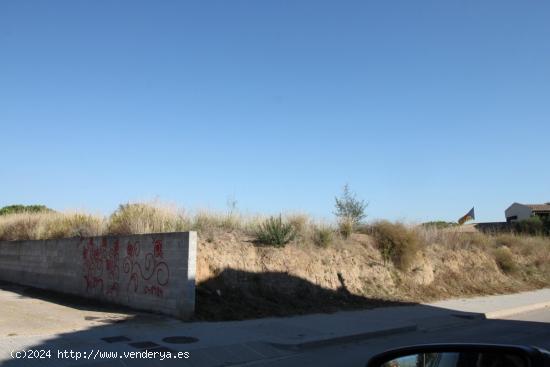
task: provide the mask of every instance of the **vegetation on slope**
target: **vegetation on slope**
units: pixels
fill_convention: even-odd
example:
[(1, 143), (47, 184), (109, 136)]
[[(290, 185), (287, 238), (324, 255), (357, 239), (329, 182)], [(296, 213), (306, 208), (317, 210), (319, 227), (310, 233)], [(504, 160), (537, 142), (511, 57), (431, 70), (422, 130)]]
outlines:
[(34, 212), (27, 211), (0, 216), (0, 241), (143, 233), (197, 230), (199, 234), (197, 269), (197, 318), (219, 320), (325, 311), (434, 300), (452, 297), (504, 293), (550, 286), (550, 238), (535, 230), (536, 235), (521, 233), (486, 234), (461, 232), (460, 227), (416, 226), (384, 221), (371, 223), (355, 222), (351, 233), (342, 233), (341, 223), (331, 224), (318, 222), (301, 213), (274, 217), (244, 216), (232, 210), (227, 213), (200, 212), (191, 215), (175, 207), (153, 203), (123, 204), (108, 217), (84, 213)]

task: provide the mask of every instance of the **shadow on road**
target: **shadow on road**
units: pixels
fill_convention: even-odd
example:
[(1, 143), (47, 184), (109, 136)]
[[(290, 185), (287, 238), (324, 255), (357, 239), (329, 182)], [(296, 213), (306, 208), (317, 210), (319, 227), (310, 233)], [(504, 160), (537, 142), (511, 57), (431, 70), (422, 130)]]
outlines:
[[(434, 330), (438, 329), (439, 320), (450, 318), (458, 323), (487, 322), (496, 330), (506, 330), (550, 336), (550, 329), (546, 323), (505, 320), (483, 320), (476, 314), (423, 305), (367, 298), (350, 293), (345, 284), (345, 279), (339, 277), (341, 285), (337, 290), (324, 289), (306, 280), (284, 273), (273, 272), (253, 273), (232, 269), (225, 269), (215, 277), (197, 285), (196, 319), (184, 322), (167, 317), (155, 316), (104, 303), (42, 290), (2, 283), (0, 289), (16, 293), (20, 297), (30, 297), (86, 311), (128, 312), (126, 322), (114, 324), (109, 322), (82, 330), (70, 331), (52, 336), (25, 338), (16, 335), (8, 337), (2, 336), (0, 342), (1, 348), (18, 348), (24, 344), (26, 350), (52, 350), (52, 360), (16, 360), (9, 357), (10, 350), (2, 350), (2, 366), (70, 366), (75, 365), (104, 366), (163, 366), (182, 365), (182, 360), (91, 360), (57, 359), (59, 350), (71, 350), (75, 352), (86, 353), (97, 350), (104, 352), (159, 351), (192, 351), (188, 365), (203, 366), (229, 365), (246, 362), (247, 355), (244, 351), (231, 353), (227, 346), (246, 345), (256, 359), (272, 358), (277, 352), (266, 344), (261, 349), (258, 342), (271, 341), (274, 335), (281, 339), (287, 332), (289, 345), (319, 326), (324, 322), (332, 323), (335, 329), (356, 328), (359, 323), (367, 327), (371, 324), (389, 322), (398, 325), (400, 318), (421, 320)], [(497, 331), (494, 336), (483, 336), (463, 327), (463, 334), (455, 334), (454, 339), (438, 338), (428, 330), (419, 330), (409, 333), (414, 343), (433, 342), (479, 342), (514, 343), (514, 338), (503, 340), (505, 333)], [(361, 318), (364, 314), (352, 313), (320, 316), (305, 316), (314, 320), (306, 328), (302, 317), (279, 319), (272, 316), (295, 315), (343, 310), (357, 310), (378, 307), (386, 308), (373, 311), (375, 315), (370, 319)], [(167, 341), (166, 337), (185, 337), (196, 339), (179, 339), (193, 344), (175, 344)], [(210, 321), (250, 319), (263, 317), (273, 318), (256, 320), (214, 322)], [(377, 348), (370, 348), (365, 354), (365, 360)], [(398, 347), (403, 345), (391, 345), (391, 339), (385, 339), (388, 346)], [(335, 321), (329, 321), (336, 316), (340, 317)], [(282, 350), (281, 355), (290, 352)], [(292, 353), (301, 352), (293, 349)]]

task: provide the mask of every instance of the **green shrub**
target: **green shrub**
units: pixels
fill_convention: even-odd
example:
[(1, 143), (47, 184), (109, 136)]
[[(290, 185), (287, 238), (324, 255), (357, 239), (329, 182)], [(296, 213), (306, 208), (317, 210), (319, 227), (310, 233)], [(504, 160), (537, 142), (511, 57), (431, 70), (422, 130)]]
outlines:
[(550, 217), (547, 217), (542, 220), (543, 228), (543, 233), (546, 235), (550, 236)]
[(532, 217), (516, 222), (515, 222), (513, 226), (515, 231), (522, 234), (538, 235), (543, 234), (544, 230), (544, 223), (539, 216), (533, 216)]
[(365, 210), (368, 205), (364, 200), (360, 200), (357, 198), (355, 193), (351, 192), (348, 185), (346, 184), (343, 189), (342, 197), (335, 197), (335, 210), (334, 214), (337, 216), (340, 227), (344, 227), (344, 231), (341, 231), (345, 237), (352, 233), (355, 227), (361, 223), (366, 217)]
[(386, 221), (381, 221), (371, 225), (371, 230), (385, 263), (391, 261), (398, 268), (404, 271), (409, 270), (417, 256), (420, 247), (418, 237), (416, 233), (401, 223), (393, 223)]
[(0, 215), (4, 215), (22, 213), (33, 213), (48, 212), (52, 212), (53, 210), (49, 208), (44, 205), (12, 205), (8, 206), (5, 206), (0, 209)]
[(329, 246), (333, 241), (334, 237), (334, 234), (333, 229), (327, 226), (320, 226), (315, 228), (313, 238), (314, 243), (318, 246), (321, 247), (325, 248)]
[(517, 269), (517, 265), (514, 260), (514, 256), (511, 250), (507, 247), (503, 246), (494, 250), (494, 257), (497, 264), (502, 271), (506, 273), (514, 273)]
[(285, 245), (294, 239), (296, 235), (296, 231), (293, 225), (290, 223), (283, 221), (281, 216), (277, 217), (270, 217), (260, 224), (256, 232), (256, 242), (260, 244), (271, 245), (281, 247)]

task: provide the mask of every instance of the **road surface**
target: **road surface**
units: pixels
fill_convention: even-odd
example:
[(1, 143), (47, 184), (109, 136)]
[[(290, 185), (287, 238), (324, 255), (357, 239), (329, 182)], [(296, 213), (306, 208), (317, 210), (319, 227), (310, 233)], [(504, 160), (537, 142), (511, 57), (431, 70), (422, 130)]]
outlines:
[(297, 367), (301, 366), (332, 367), (355, 367), (364, 366), (371, 356), (385, 350), (413, 344), (430, 343), (461, 342), (496, 343), (530, 345), (538, 346), (550, 350), (550, 308), (512, 316), (502, 320), (478, 320), (457, 327), (423, 332), (415, 332), (383, 338), (373, 339), (358, 343), (315, 349), (276, 360), (247, 364), (259, 367)]
[[(0, 290), (0, 366), (5, 367), (71, 367), (75, 366), (110, 367), (146, 366), (151, 367), (188, 366), (207, 367), (247, 365), (264, 367), (281, 366), (363, 366), (372, 355), (385, 350), (413, 344), (451, 342), (477, 342), (534, 345), (550, 349), (550, 307), (540, 310), (497, 319), (485, 319), (470, 316), (501, 309), (515, 310), (528, 304), (539, 305), (550, 300), (548, 289), (519, 294), (444, 301), (430, 305), (418, 305), (332, 314), (219, 323), (198, 322), (188, 323), (164, 317), (93, 305), (86, 300), (73, 300), (12, 285), (4, 285)], [(369, 339), (354, 343), (313, 348), (297, 347), (310, 337), (325, 339), (327, 330), (331, 335), (356, 335), (358, 331), (380, 330), (390, 326), (403, 326), (414, 321), (417, 326), (406, 330), (418, 330)], [(35, 360), (13, 358), (12, 352), (23, 350), (52, 350), (52, 354), (64, 350), (86, 353), (91, 356), (93, 352), (118, 352), (118, 359), (110, 358), (53, 359)], [(190, 351), (190, 358), (183, 360), (130, 359), (122, 354), (160, 349), (165, 352), (168, 345), (172, 351)], [(180, 336), (193, 337), (197, 340), (189, 344), (178, 344), (164, 340)]]

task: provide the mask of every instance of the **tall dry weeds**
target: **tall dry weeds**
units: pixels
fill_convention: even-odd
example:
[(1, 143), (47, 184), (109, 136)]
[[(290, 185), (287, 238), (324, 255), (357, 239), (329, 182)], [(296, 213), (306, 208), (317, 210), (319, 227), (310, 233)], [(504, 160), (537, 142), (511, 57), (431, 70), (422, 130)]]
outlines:
[(88, 214), (73, 212), (64, 213), (50, 212), (34, 213), (28, 212), (0, 216), (0, 240), (10, 241), (17, 240), (28, 240), (55, 239), (82, 236), (81, 237), (102, 235), (105, 231), (105, 225), (104, 218)]
[(19, 240), (32, 240), (41, 239), (40, 237), (41, 228), (46, 218), (50, 216), (50, 213), (18, 213), (5, 215), (0, 217), (0, 240), (8, 241)]
[(118, 209), (109, 217), (107, 227), (107, 233), (115, 235), (121, 235), (151, 233), (176, 232), (189, 230), (191, 226), (191, 222), (184, 214), (175, 207), (157, 203), (129, 203), (120, 205)]

